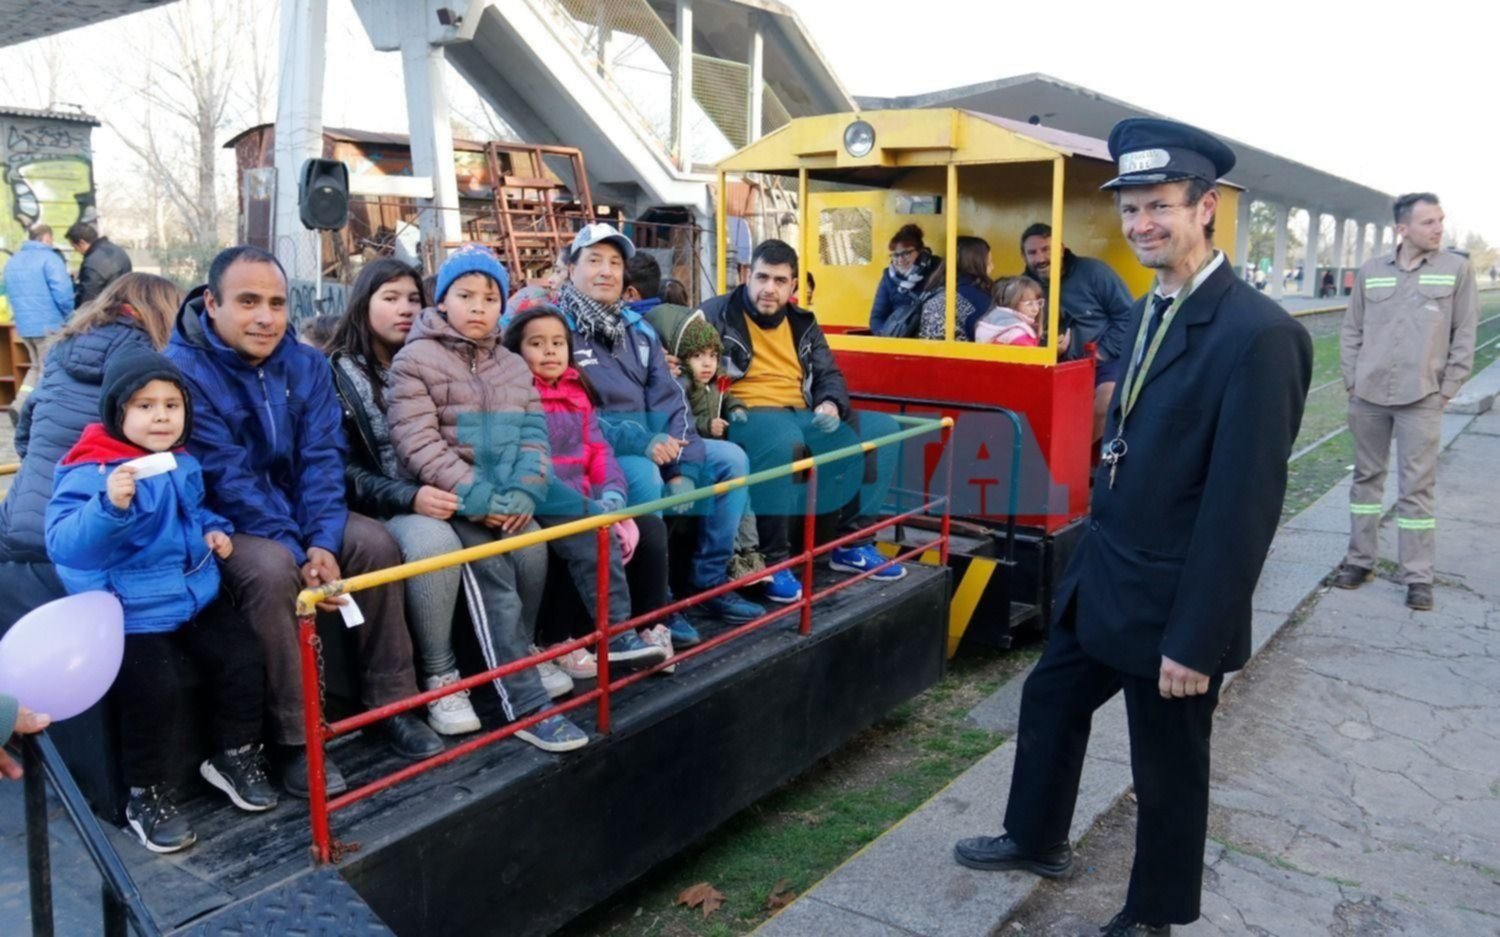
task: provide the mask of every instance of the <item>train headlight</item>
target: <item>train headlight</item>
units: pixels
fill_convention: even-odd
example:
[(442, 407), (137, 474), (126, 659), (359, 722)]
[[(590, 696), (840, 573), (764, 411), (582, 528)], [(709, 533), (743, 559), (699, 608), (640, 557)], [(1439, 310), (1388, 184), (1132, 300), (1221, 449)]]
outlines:
[(855, 159), (866, 157), (873, 149), (875, 142), (875, 131), (872, 125), (863, 120), (857, 120), (846, 127), (843, 137), (843, 141), (846, 152)]

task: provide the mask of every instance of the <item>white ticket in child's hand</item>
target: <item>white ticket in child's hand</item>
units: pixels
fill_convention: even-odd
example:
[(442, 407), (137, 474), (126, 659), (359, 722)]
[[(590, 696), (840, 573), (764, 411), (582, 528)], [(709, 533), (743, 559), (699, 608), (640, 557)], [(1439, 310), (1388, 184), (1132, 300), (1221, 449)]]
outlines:
[(364, 623), (364, 618), (353, 597), (347, 595), (343, 596), (344, 604), (337, 606), (347, 628), (354, 628)]
[(174, 455), (170, 451), (158, 452), (123, 463), (122, 467), (128, 467), (134, 470), (134, 478), (139, 480), (170, 472), (179, 467)]

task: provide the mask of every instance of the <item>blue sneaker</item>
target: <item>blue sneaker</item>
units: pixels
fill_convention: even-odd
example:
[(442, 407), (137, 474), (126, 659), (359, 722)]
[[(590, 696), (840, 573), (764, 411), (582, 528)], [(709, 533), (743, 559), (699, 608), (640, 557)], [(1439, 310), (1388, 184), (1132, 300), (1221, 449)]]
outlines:
[(789, 604), (799, 601), (803, 595), (801, 586), (796, 575), (791, 569), (784, 569), (775, 573), (767, 580), (763, 581), (764, 595), (770, 601), (782, 604)]
[(732, 592), (730, 592), (709, 600), (698, 606), (708, 614), (729, 624), (742, 624), (760, 617), (765, 614), (765, 609), (760, 605), (745, 599)]
[(681, 614), (677, 613), (670, 617), (664, 622), (670, 634), (673, 646), (679, 648), (690, 647), (701, 643), (703, 639), (694, 626)]
[[(862, 573), (888, 561), (872, 544), (863, 546), (839, 548), (831, 551), (829, 567), (835, 571), (851, 573)], [(902, 579), (907, 573), (906, 567), (898, 563), (872, 575), (870, 579), (880, 582), (892, 582)]]
[(622, 665), (627, 669), (634, 669), (649, 666), (666, 659), (666, 655), (663, 649), (644, 642), (636, 631), (626, 631), (610, 641), (608, 647), (608, 663)]
[(588, 736), (564, 715), (555, 715), (539, 722), (528, 729), (515, 732), (515, 736), (544, 751), (555, 753), (571, 751), (588, 745)]

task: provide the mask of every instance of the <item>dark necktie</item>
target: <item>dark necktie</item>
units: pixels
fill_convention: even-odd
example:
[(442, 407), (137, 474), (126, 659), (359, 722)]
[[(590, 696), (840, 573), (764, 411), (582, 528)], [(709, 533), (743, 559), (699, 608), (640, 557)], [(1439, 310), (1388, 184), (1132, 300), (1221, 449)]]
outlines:
[(1148, 349), (1154, 336), (1161, 324), (1165, 313), (1173, 301), (1173, 297), (1156, 296), (1153, 300), (1153, 308), (1144, 341)]

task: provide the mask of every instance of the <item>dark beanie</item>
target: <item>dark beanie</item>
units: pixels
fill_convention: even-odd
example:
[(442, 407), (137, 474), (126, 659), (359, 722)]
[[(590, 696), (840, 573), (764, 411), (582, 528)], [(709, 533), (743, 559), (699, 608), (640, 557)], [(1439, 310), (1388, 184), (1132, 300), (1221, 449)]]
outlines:
[(104, 371), (100, 402), (100, 419), (107, 433), (114, 438), (128, 442), (122, 432), (124, 408), (134, 394), (153, 380), (163, 380), (175, 384), (182, 392), (185, 406), (183, 435), (175, 445), (181, 445), (190, 437), (192, 429), (192, 411), (190, 394), (185, 379), (177, 367), (167, 357), (143, 347), (132, 345), (118, 350), (108, 359)]

